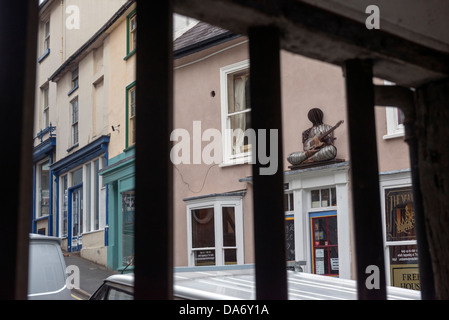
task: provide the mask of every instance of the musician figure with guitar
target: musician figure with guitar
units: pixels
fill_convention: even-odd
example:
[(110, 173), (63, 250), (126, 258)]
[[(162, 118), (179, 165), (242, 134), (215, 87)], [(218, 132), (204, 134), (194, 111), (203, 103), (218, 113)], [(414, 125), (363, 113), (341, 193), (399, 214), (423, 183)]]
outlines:
[(321, 109), (317, 108), (313, 108), (308, 113), (308, 119), (312, 122), (313, 126), (302, 133), (302, 140), (304, 148), (304, 151), (295, 152), (290, 154), (287, 158), (288, 162), (294, 165), (330, 160), (334, 159), (337, 153), (337, 149), (334, 145), (334, 139), (333, 131), (344, 122), (343, 120), (339, 121), (334, 127), (323, 123), (323, 113)]

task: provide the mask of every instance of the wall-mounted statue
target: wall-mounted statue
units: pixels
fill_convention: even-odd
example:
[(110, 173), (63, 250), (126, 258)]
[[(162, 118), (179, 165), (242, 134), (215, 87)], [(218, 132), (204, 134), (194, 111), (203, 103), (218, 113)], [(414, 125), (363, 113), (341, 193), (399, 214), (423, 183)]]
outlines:
[(304, 131), (302, 135), (303, 151), (291, 153), (287, 158), (288, 162), (295, 166), (308, 163), (319, 162), (334, 159), (337, 154), (337, 150), (334, 144), (335, 137), (334, 136), (333, 131), (343, 123), (343, 120), (339, 121), (334, 127), (323, 123), (323, 113), (321, 109), (317, 108), (313, 108), (308, 113), (308, 117), (314, 126)]

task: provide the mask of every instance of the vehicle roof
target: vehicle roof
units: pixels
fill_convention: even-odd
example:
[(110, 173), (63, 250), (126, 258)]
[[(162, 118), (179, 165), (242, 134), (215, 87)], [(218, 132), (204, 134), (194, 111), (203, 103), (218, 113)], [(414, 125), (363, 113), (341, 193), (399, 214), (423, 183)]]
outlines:
[(57, 244), (61, 244), (62, 240), (60, 238), (52, 236), (48, 236), (37, 234), (30, 233), (29, 236), (30, 241), (37, 241), (35, 240), (44, 241), (53, 241), (59, 243)]
[[(174, 279), (174, 296), (182, 298), (196, 300), (251, 300), (255, 299), (255, 274), (254, 265), (245, 265), (241, 266), (211, 267), (175, 268)], [(312, 274), (301, 272), (287, 271), (288, 283), (288, 299), (293, 300), (357, 300), (357, 285), (355, 280), (351, 280)], [(390, 300), (421, 300), (421, 294), (419, 291), (387, 286), (387, 298)], [(122, 274), (110, 276), (107, 280), (113, 282), (131, 286), (134, 284), (134, 274)]]

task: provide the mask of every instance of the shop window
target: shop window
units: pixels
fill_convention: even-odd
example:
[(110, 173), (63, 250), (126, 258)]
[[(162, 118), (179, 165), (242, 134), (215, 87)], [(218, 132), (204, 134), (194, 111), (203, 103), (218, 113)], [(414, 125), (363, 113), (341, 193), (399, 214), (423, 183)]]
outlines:
[(49, 161), (47, 161), (39, 166), (39, 183), (38, 187), (39, 193), (38, 191), (39, 197), (39, 204), (37, 217), (41, 217), (49, 215), (50, 189), (50, 176)]
[(124, 192), (121, 194), (122, 202), (122, 261), (122, 265), (125, 266), (132, 262), (134, 257), (134, 239), (135, 203), (135, 194), (134, 189), (130, 191)]
[(198, 208), (192, 207), (188, 209), (189, 235), (190, 265), (195, 266), (243, 264), (243, 243), (242, 216), (241, 207), (237, 206), (235, 201), (230, 202), (222, 201), (212, 201)]
[(413, 203), (413, 195), (411, 186), (385, 189), (385, 214), (386, 244), (388, 252), (390, 271), (390, 284), (393, 286), (418, 290), (420, 289), (418, 254), (416, 239), (415, 223)]
[(317, 214), (312, 214), (310, 219), (311, 223), (312, 261), (312, 273), (316, 274), (334, 276), (338, 276), (339, 272), (338, 247), (337, 216), (334, 214), (329, 214), (323, 215), (319, 213)]
[(314, 208), (318, 208), (336, 206), (337, 204), (336, 188), (332, 188), (328, 188), (312, 190), (311, 193), (311, 207)]
[(61, 179), (62, 185), (62, 194), (63, 198), (62, 205), (62, 236), (68, 236), (68, 175), (64, 175)]
[(284, 199), (285, 221), (286, 247), (286, 261), (295, 261), (295, 237), (294, 214), (294, 200), (293, 193), (284, 193)]

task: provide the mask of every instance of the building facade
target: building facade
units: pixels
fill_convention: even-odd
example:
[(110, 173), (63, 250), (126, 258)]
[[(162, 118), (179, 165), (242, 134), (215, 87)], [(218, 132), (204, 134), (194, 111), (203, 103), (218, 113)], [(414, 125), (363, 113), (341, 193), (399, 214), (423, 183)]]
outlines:
[[(137, 13), (133, 1), (115, 1), (92, 26), (80, 33), (72, 33), (52, 21), (62, 21), (64, 17), (60, 2), (48, 1), (41, 5), (41, 32), (35, 129), (34, 170), (35, 181), (32, 231), (54, 235), (64, 238), (64, 250), (81, 252), (82, 256), (118, 271), (132, 261), (134, 253), (134, 196), (135, 118), (137, 113), (135, 73), (136, 59)], [(257, 156), (256, 145), (249, 138), (252, 105), (249, 96), (250, 65), (247, 39), (201, 22), (183, 20), (175, 30), (174, 55), (174, 129), (171, 140), (174, 183), (174, 261), (176, 266), (246, 264), (254, 262), (253, 242), (252, 157)], [(306, 272), (354, 279), (350, 166), (343, 71), (334, 66), (282, 51), (281, 58), (284, 163), (273, 164), (275, 170), (284, 170), (286, 239), (288, 265)], [(407, 146), (403, 140), (402, 114), (392, 106), (388, 108), (376, 107), (377, 136), (385, 252), (388, 273), (386, 278), (391, 284), (418, 289), (419, 281), (403, 281), (405, 274), (418, 274), (416, 241), (412, 216), (411, 181)], [(302, 150), (301, 133), (312, 125), (306, 114), (313, 107), (318, 107), (324, 112), (324, 122), (332, 126), (342, 119), (344, 123), (334, 131), (337, 160), (313, 166), (294, 167), (287, 160), (287, 154)], [(67, 43), (60, 56), (56, 54), (61, 34)], [(81, 12), (100, 9), (79, 7)]]

